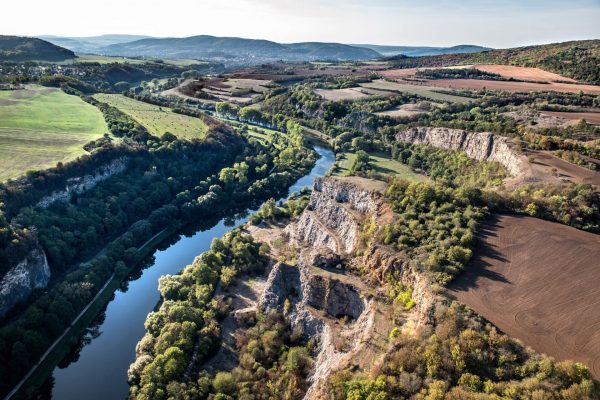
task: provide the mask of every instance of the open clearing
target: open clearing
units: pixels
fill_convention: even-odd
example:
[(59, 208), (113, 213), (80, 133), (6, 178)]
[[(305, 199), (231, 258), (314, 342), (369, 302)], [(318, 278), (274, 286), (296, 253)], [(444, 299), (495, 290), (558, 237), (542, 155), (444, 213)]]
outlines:
[(316, 89), (315, 92), (318, 95), (329, 101), (333, 101), (354, 100), (360, 99), (368, 97), (368, 94), (362, 92), (360, 88), (347, 88), (343, 89)]
[[(391, 175), (413, 181), (422, 181), (429, 179), (424, 175), (413, 172), (408, 166), (398, 161), (392, 159), (389, 155), (382, 153), (369, 153), (370, 158), (370, 162), (373, 168), (374, 172), (386, 175)], [(349, 172), (356, 159), (356, 153), (344, 153), (344, 159), (338, 162), (339, 167), (334, 175), (339, 176), (343, 176)]]
[(452, 95), (438, 92), (439, 89), (435, 87), (410, 84), (380, 80), (374, 80), (374, 81), (360, 84), (361, 87), (391, 92), (414, 94), (435, 101), (441, 101), (463, 103), (470, 101), (470, 98), (457, 95)]
[(480, 243), (472, 261), (461, 275), (449, 287), (449, 294), (472, 308), (508, 334), (521, 340), (538, 351), (560, 359), (572, 359), (583, 362), (589, 366), (595, 378), (600, 378), (600, 266), (600, 236), (555, 223), (527, 217), (502, 215), (489, 221), (480, 228)]
[(387, 116), (393, 118), (410, 117), (424, 113), (427, 113), (428, 111), (421, 108), (416, 104), (404, 104), (399, 106), (398, 106), (388, 110), (375, 113), (376, 115)]
[(174, 113), (171, 109), (150, 104), (129, 98), (120, 94), (96, 94), (94, 98), (117, 108), (130, 116), (143, 126), (152, 134), (156, 136), (162, 136), (165, 132), (169, 132), (175, 135), (179, 138), (192, 139), (201, 138), (205, 136), (208, 130), (208, 126), (200, 119), (180, 114)]
[(83, 145), (109, 132), (101, 113), (97, 108), (83, 101), (77, 96), (68, 95), (59, 89), (30, 85), (25, 89), (10, 91), (0, 91), (0, 181), (20, 176), (29, 170), (43, 169), (55, 166), (57, 162), (68, 162), (87, 152), (83, 149)]

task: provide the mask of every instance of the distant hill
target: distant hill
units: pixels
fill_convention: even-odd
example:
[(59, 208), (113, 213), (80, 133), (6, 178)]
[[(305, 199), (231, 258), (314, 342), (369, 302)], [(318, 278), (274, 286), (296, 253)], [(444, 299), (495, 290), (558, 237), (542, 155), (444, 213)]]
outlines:
[(387, 58), (399, 67), (439, 67), (464, 64), (480, 64), (485, 63), (511, 65), (529, 67), (536, 67), (587, 83), (600, 84), (600, 40), (585, 40), (506, 49), (494, 50), (465, 54), (450, 54), (435, 56), (428, 56), (412, 58), (401, 55)]
[(142, 39), (148, 38), (150, 36), (134, 35), (108, 34), (106, 35), (87, 37), (63, 37), (48, 35), (39, 36), (39, 38), (54, 44), (68, 49), (78, 53), (96, 53), (100, 48), (114, 44), (130, 42)]
[(29, 61), (33, 60), (46, 61), (62, 61), (68, 59), (72, 59), (76, 57), (73, 51), (63, 48), (41, 39), (35, 38), (12, 36), (6, 36), (0, 35), (0, 61)]
[(184, 38), (148, 38), (126, 43), (115, 44), (99, 49), (99, 54), (108, 55), (171, 58), (235, 60), (248, 63), (256, 63), (279, 60), (292, 61), (302, 61), (325, 60), (345, 61), (366, 60), (380, 58), (382, 54), (370, 49), (335, 43), (321, 43), (317, 42), (303, 43), (283, 44), (270, 41), (229, 37), (218, 37), (203, 35)]
[(436, 55), (468, 53), (479, 52), (491, 50), (490, 48), (474, 45), (460, 45), (449, 47), (405, 46), (393, 46), (381, 45), (359, 44), (354, 46), (372, 49), (385, 56), (390, 56), (401, 55), (413, 57), (428, 56)]

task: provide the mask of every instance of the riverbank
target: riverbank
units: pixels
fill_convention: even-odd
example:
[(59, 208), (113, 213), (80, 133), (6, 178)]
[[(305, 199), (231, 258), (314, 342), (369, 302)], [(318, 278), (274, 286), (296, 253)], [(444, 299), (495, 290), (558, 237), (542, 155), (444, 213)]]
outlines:
[[(222, 236), (233, 228), (247, 221), (249, 214), (233, 219), (229, 216), (213, 222), (209, 227), (197, 228), (191, 233), (189, 226), (174, 226), (149, 243), (144, 244), (142, 259), (153, 254), (153, 264), (141, 270), (141, 273), (124, 280), (113, 278), (103, 292), (77, 323), (70, 328), (69, 333), (44, 360), (23, 386), (16, 399), (26, 398), (34, 393), (42, 398), (53, 398), (61, 400), (123, 398), (127, 397), (127, 369), (135, 357), (135, 346), (143, 334), (145, 318), (155, 307), (159, 299), (157, 288), (159, 278), (164, 275), (176, 273), (200, 254), (209, 248), (213, 238)], [(311, 186), (315, 178), (326, 174), (335, 160), (332, 151), (315, 145), (315, 149), (321, 156), (311, 170), (289, 187), (284, 198), (306, 186)], [(71, 357), (75, 360), (66, 367), (55, 368), (78, 344), (86, 330), (95, 321), (94, 332), (102, 332), (98, 335), (88, 335), (83, 346)], [(181, 235), (170, 243), (166, 248), (158, 249), (165, 240), (175, 234)], [(98, 325), (97, 316), (103, 311), (105, 316)], [(129, 271), (139, 270), (139, 263)], [(51, 380), (43, 382), (52, 373)], [(37, 392), (34, 387), (41, 387)]]

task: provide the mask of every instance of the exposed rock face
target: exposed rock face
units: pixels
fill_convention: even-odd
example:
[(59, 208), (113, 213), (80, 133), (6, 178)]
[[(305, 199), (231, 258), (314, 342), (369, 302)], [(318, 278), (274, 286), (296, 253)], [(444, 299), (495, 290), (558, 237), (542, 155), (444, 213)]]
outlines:
[(2, 318), (17, 304), (27, 299), (34, 289), (45, 287), (48, 283), (51, 275), (49, 266), (44, 252), (39, 248), (34, 250), (22, 261), (14, 267), (5, 275), (0, 283), (0, 318)]
[(356, 111), (352, 112), (346, 116), (340, 121), (340, 125), (345, 128), (350, 129), (355, 129), (359, 131), (370, 133), (375, 133), (377, 129), (373, 119), (373, 115), (371, 113), (364, 111)]
[(528, 163), (526, 157), (518, 153), (513, 147), (514, 145), (507, 138), (495, 135), (487, 132), (481, 133), (471, 132), (455, 129), (432, 127), (414, 127), (401, 132), (396, 135), (396, 139), (400, 141), (416, 144), (423, 144), (446, 149), (462, 151), (466, 153), (468, 157), (481, 161), (492, 162), (497, 162), (505, 166), (510, 173), (515, 176), (522, 174), (529, 169)]
[[(315, 339), (320, 348), (315, 361), (315, 370), (310, 379), (311, 385), (304, 399), (320, 398), (319, 388), (332, 371), (347, 363), (353, 357), (354, 352), (366, 342), (372, 325), (375, 312), (372, 306), (372, 300), (365, 299), (356, 287), (331, 278), (312, 274), (308, 265), (305, 264), (305, 258), (301, 257), (297, 267), (279, 263), (274, 266), (270, 273), (263, 293), (259, 301), (259, 308), (264, 311), (275, 310), (284, 311), (292, 327), (301, 327), (304, 337)], [(332, 320), (344, 316), (352, 317), (352, 322), (344, 328), (343, 333), (351, 345), (347, 348), (341, 349), (335, 344), (341, 332), (336, 332)], [(324, 311), (325, 316), (314, 311)], [(289, 300), (288, 308), (284, 303)]]
[[(264, 291), (259, 301), (260, 308), (267, 311), (273, 309), (282, 310), (286, 299), (290, 302), (294, 309), (292, 314), (302, 310), (307, 305), (317, 310), (324, 311), (329, 316), (336, 318), (347, 316), (356, 320), (364, 310), (364, 300), (357, 289), (338, 280), (312, 274), (307, 266), (301, 261), (296, 267), (280, 263), (276, 264), (271, 271)], [(322, 325), (316, 322), (314, 318), (310, 318), (302, 323), (305, 334), (312, 337), (322, 329)]]
[(373, 213), (377, 210), (377, 204), (373, 198), (372, 193), (348, 182), (331, 178), (319, 178), (315, 182), (309, 205), (298, 222), (288, 227), (286, 231), (295, 242), (307, 243), (316, 246), (326, 246), (335, 252), (346, 253), (354, 252), (360, 233), (360, 214)]
[(364, 256), (359, 260), (355, 260), (355, 262), (360, 262), (372, 275), (378, 282), (384, 282), (387, 275), (391, 274), (397, 278), (405, 287), (411, 288), (412, 292), (412, 298), (415, 302), (415, 307), (417, 311), (416, 325), (424, 325), (430, 323), (435, 303), (435, 296), (431, 289), (431, 283), (426, 274), (416, 269), (416, 267), (402, 259), (397, 253), (375, 245), (366, 249)]
[(89, 174), (82, 177), (71, 178), (67, 182), (66, 187), (62, 190), (53, 192), (52, 194), (41, 199), (36, 206), (47, 207), (54, 202), (59, 201), (68, 201), (73, 194), (80, 194), (95, 187), (100, 182), (109, 178), (114, 175), (124, 171), (127, 166), (126, 158), (122, 157), (114, 160), (110, 163), (99, 168), (92, 174)]
[[(370, 355), (381, 351), (380, 345), (387, 340), (389, 332), (382, 322), (382, 318), (389, 322), (391, 315), (377, 299), (377, 291), (371, 286), (365, 285), (365, 281), (383, 285), (391, 275), (405, 286), (411, 288), (415, 307), (407, 313), (406, 318), (415, 329), (430, 324), (435, 304), (435, 296), (431, 290), (429, 278), (415, 266), (402, 259), (401, 255), (385, 246), (371, 245), (359, 256), (353, 256), (358, 245), (359, 236), (362, 231), (361, 222), (370, 216), (379, 226), (394, 217), (393, 213), (375, 192), (367, 190), (360, 180), (331, 178), (316, 179), (309, 204), (300, 219), (286, 227), (286, 232), (302, 249), (296, 267), (279, 263), (272, 269), (258, 307), (266, 311), (273, 309), (284, 311), (292, 326), (301, 326), (305, 335), (317, 341), (319, 351), (315, 360), (315, 367), (305, 399), (329, 399), (325, 383), (332, 372), (359, 365), (362, 361), (371, 362)], [(364, 272), (369, 276), (357, 277), (339, 272), (343, 264)], [(348, 316), (351, 321), (346, 325), (337, 318)], [(328, 271), (315, 272), (315, 268), (322, 268)]]

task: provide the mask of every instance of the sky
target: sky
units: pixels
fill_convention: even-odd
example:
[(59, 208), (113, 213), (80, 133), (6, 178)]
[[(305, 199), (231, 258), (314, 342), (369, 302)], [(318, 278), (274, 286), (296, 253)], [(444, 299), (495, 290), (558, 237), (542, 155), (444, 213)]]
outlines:
[(315, 41), (401, 45), (418, 45), (447, 46), (461, 44), (476, 44), (499, 48), (582, 39), (600, 38), (600, 0), (371, 0), (99, 0), (19, 0), (3, 2), (1, 9), (3, 15), (0, 34), (31, 36), (41, 35), (76, 36), (89, 36), (105, 34), (139, 34), (162, 37), (182, 37), (202, 34), (265, 39), (283, 42)]

